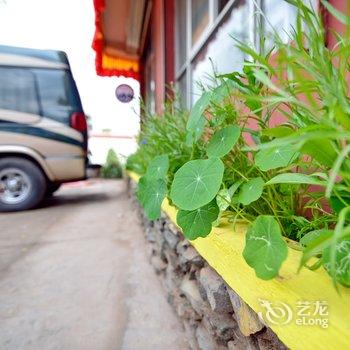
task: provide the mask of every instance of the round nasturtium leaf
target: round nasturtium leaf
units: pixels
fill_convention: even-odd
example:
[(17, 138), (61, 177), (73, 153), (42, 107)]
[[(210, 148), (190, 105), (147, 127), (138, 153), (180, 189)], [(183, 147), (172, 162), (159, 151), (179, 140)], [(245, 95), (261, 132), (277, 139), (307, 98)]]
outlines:
[(186, 163), (175, 173), (174, 179), (171, 188), (170, 197), (174, 204), (181, 209), (186, 210), (195, 210), (205, 205), (214, 199), (220, 188), (222, 181), (224, 170), (224, 166), (221, 160), (217, 158), (211, 158), (206, 160), (193, 160)]
[(191, 111), (187, 124), (187, 130), (195, 132), (196, 129), (199, 121), (210, 102), (211, 96), (211, 92), (207, 91), (202, 94), (202, 95), (197, 101), (194, 105)]
[(197, 124), (194, 130), (188, 131), (187, 130), (186, 141), (186, 145), (190, 147), (192, 146), (194, 142), (198, 141), (202, 135), (205, 127), (206, 121), (206, 120), (202, 115), (199, 119)]
[(299, 154), (297, 146), (289, 145), (285, 145), (285, 146), (263, 149), (258, 152), (255, 156), (254, 160), (257, 167), (259, 167), (263, 171), (267, 171), (269, 170), (287, 166), (297, 158)]
[(264, 183), (263, 179), (261, 177), (257, 177), (250, 180), (242, 185), (238, 197), (238, 202), (244, 205), (248, 205), (253, 202), (259, 199), (263, 193)]
[(261, 215), (255, 220), (249, 228), (246, 235), (246, 244), (243, 252), (243, 256), (248, 265), (254, 269), (257, 276), (258, 277), (265, 280), (271, 279), (277, 276), (279, 270), (288, 253), (287, 245), (282, 236), (279, 224), (273, 216), (267, 216)]
[(168, 155), (164, 154), (165, 155), (161, 155), (154, 157), (148, 166), (146, 174), (147, 179), (164, 179), (166, 178), (169, 166), (169, 162)]
[(161, 209), (161, 205), (166, 195), (167, 191), (167, 186), (165, 180), (159, 179), (149, 179), (146, 177), (141, 177), (138, 184), (137, 196), (140, 202), (144, 209), (147, 216), (149, 220), (155, 220), (160, 217)]
[(214, 200), (202, 207), (192, 211), (179, 210), (177, 216), (177, 223), (181, 228), (186, 238), (190, 240), (193, 240), (199, 237), (206, 237), (210, 233), (212, 228), (212, 224), (218, 217), (219, 213), (219, 209)]
[(332, 276), (331, 262), (331, 247), (327, 247), (324, 251), (322, 257), (323, 265), (326, 270), (331, 276), (335, 278), (335, 280), (346, 287), (350, 287), (350, 239), (346, 238), (341, 240), (336, 243), (336, 252), (334, 272), (335, 272), (335, 276)]
[(229, 153), (238, 140), (240, 136), (241, 130), (239, 126), (233, 125), (225, 127), (215, 133), (212, 137), (208, 145), (207, 149), (207, 153), (208, 157), (214, 157), (218, 158), (222, 157), (228, 153)]

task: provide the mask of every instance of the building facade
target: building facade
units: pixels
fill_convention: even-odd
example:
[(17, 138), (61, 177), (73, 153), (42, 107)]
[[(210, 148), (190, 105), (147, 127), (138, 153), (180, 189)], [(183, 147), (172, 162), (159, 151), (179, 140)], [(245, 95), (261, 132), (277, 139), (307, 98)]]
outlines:
[[(96, 15), (96, 32), (93, 45), (96, 52), (96, 72), (101, 75), (121, 75), (138, 79), (141, 84), (141, 90), (146, 106), (151, 113), (160, 113), (168, 93), (174, 87), (179, 94), (183, 105), (190, 108), (200, 94), (201, 86), (211, 85), (214, 73), (225, 74), (242, 68), (245, 59), (249, 59), (235, 45), (237, 40), (256, 46), (263, 45), (268, 50), (272, 44), (272, 37), (276, 31), (284, 40), (289, 41), (288, 33), (296, 20), (296, 8), (282, 0), (106, 0), (94, 0)], [(325, 44), (330, 46), (335, 43), (332, 34), (334, 30), (341, 33), (344, 27), (322, 7), (319, 0), (305, 0), (305, 3), (322, 12), (327, 32), (327, 39)], [(334, 7), (345, 14), (349, 11), (349, 0), (328, 0)], [(263, 44), (260, 38), (265, 38)]]

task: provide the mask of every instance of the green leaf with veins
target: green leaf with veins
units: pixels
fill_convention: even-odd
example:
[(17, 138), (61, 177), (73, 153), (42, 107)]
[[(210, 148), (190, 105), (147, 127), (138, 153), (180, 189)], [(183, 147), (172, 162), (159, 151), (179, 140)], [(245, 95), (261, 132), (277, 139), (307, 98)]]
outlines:
[(230, 193), (228, 189), (223, 189), (219, 191), (216, 197), (216, 202), (220, 210), (221, 211), (225, 211), (229, 206), (231, 201), (231, 197)]
[(264, 183), (263, 179), (261, 177), (257, 177), (250, 180), (242, 185), (241, 189), (238, 196), (238, 202), (244, 205), (248, 205), (253, 202), (259, 199), (263, 193)]
[(282, 146), (274, 148), (264, 149), (261, 150), (256, 154), (254, 158), (256, 166), (260, 168), (263, 171), (267, 171), (269, 170), (287, 166), (297, 158), (299, 154), (298, 151), (298, 147), (291, 145), (285, 145), (287, 146)]
[[(335, 272), (335, 278), (338, 282), (347, 287), (350, 287), (350, 238), (346, 238), (348, 239), (343, 239), (337, 242), (336, 247)], [(330, 260), (330, 246), (324, 250), (322, 258), (323, 264), (327, 272), (331, 275)]]
[(285, 174), (281, 174), (277, 175), (268, 181), (267, 180), (266, 185), (279, 184), (297, 184), (302, 185), (300, 184), (317, 185), (321, 185), (325, 186), (327, 182), (318, 179), (317, 177), (310, 175), (303, 174), (299, 173), (283, 173)]
[(208, 90), (202, 94), (202, 95), (197, 101), (194, 105), (191, 111), (187, 124), (187, 130), (195, 132), (197, 126), (199, 121), (210, 102), (211, 94)]
[(241, 131), (240, 127), (234, 125), (230, 125), (218, 131), (212, 136), (210, 141), (207, 147), (207, 154), (209, 158), (214, 157), (218, 158), (222, 157), (228, 153), (229, 153), (238, 140), (240, 136)]
[(222, 182), (224, 170), (224, 166), (221, 160), (217, 158), (212, 158), (205, 160), (193, 160), (186, 163), (175, 173), (171, 188), (170, 197), (175, 205), (184, 210), (192, 210), (197, 209), (205, 205), (214, 199), (220, 188)]
[(146, 174), (147, 179), (164, 179), (166, 178), (169, 166), (169, 159), (167, 154), (163, 155), (161, 155), (154, 157), (148, 166)]
[(212, 228), (212, 224), (218, 217), (219, 213), (219, 209), (215, 201), (215, 199), (206, 205), (193, 211), (179, 210), (177, 216), (177, 223), (181, 228), (186, 238), (190, 240), (193, 240), (199, 237), (206, 237), (210, 233)]
[(194, 130), (188, 131), (186, 135), (186, 145), (190, 147), (192, 146), (194, 142), (198, 141), (202, 135), (203, 132), (205, 127), (206, 121), (206, 120), (202, 115), (198, 121), (198, 122)]
[(282, 263), (287, 257), (288, 250), (286, 242), (283, 240), (279, 224), (274, 217), (261, 215), (251, 225), (248, 230), (246, 236), (246, 244), (243, 252), (243, 256), (248, 265), (254, 269), (257, 276), (262, 279), (267, 280), (274, 278), (277, 275)]
[(149, 179), (145, 176), (140, 178), (138, 185), (137, 196), (144, 209), (147, 216), (150, 220), (155, 220), (160, 217), (161, 209), (161, 205), (166, 195), (167, 191), (167, 186), (165, 180), (161, 179)]

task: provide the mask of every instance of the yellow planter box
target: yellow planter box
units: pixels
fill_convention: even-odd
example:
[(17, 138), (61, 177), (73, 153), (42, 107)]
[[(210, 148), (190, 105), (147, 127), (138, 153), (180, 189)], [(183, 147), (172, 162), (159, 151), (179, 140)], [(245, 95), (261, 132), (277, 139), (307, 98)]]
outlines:
[[(247, 265), (242, 255), (245, 243), (245, 236), (246, 226), (233, 225), (227, 223), (214, 228), (206, 238), (199, 238), (191, 242), (198, 252), (222, 277), (227, 283), (256, 313), (260, 314), (269, 326), (286, 346), (292, 349), (309, 350), (323, 349), (332, 350), (343, 350), (350, 349), (350, 289), (339, 286), (340, 295), (337, 293), (327, 273), (322, 268), (314, 271), (305, 268), (297, 273), (301, 255), (300, 251), (289, 248), (287, 260), (283, 264), (279, 276), (273, 280), (265, 281), (256, 277), (254, 270)], [(177, 211), (165, 198), (162, 205), (162, 209), (175, 224)], [(136, 181), (140, 178), (137, 174), (129, 172), (129, 176)]]

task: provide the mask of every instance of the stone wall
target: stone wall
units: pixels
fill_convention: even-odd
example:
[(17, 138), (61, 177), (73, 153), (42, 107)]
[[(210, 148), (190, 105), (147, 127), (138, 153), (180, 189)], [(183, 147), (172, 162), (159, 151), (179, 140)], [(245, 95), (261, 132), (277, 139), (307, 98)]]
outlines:
[(207, 350), (235, 349), (239, 350), (248, 349), (254, 350), (277, 349), (287, 349), (272, 331), (261, 323), (257, 315), (224, 281), (206, 262), (183, 236), (165, 214), (158, 220), (154, 222), (149, 221), (144, 215), (134, 195), (136, 186), (134, 182), (129, 180), (128, 184), (129, 192), (135, 206), (138, 210), (141, 222), (145, 230), (145, 236), (149, 246), (149, 253), (150, 261), (160, 278), (168, 297), (169, 303), (173, 306), (183, 323), (189, 344), (191, 349), (196, 350), (200, 349)]

